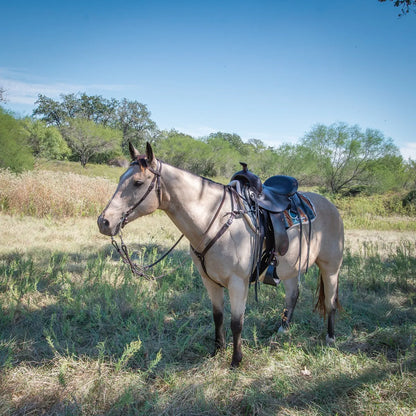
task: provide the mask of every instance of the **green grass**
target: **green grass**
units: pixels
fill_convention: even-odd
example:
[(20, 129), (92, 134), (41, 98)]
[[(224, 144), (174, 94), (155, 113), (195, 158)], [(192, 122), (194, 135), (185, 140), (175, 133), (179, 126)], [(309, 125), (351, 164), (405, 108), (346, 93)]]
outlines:
[[(244, 359), (241, 368), (231, 372), (231, 334), (229, 328), (229, 305), (226, 301), (227, 351), (211, 358), (214, 336), (211, 306), (201, 280), (190, 259), (187, 243), (183, 241), (173, 253), (151, 272), (156, 276), (164, 276), (155, 281), (135, 278), (119, 260), (107, 238), (99, 235), (94, 218), (107, 202), (123, 169), (89, 165), (84, 170), (80, 165), (68, 162), (42, 162), (35, 171), (18, 175), (0, 171), (0, 231), (3, 243), (0, 248), (0, 415), (363, 415), (412, 415), (416, 406), (416, 241), (414, 213), (402, 210), (399, 194), (335, 200), (343, 215), (347, 232), (347, 247), (340, 279), (340, 295), (343, 311), (337, 315), (335, 348), (325, 347), (325, 323), (313, 311), (318, 271), (314, 268), (302, 278), (301, 293), (290, 332), (282, 336), (277, 334), (284, 302), (284, 289), (261, 286), (258, 304), (254, 299), (254, 289), (250, 290), (243, 336)], [(124, 239), (136, 253), (133, 258), (139, 262), (150, 263), (175, 240), (179, 233), (165, 215), (156, 213), (128, 225)]]
[(36, 162), (35, 169), (38, 170), (45, 170), (61, 173), (73, 173), (85, 176), (94, 177), (99, 177), (111, 180), (116, 183), (118, 182), (119, 178), (126, 169), (121, 167), (111, 166), (104, 164), (97, 164), (91, 163), (87, 164), (85, 168), (78, 162), (64, 161), (40, 159)]
[[(416, 265), (414, 241), (380, 246), (376, 244), (349, 245), (340, 277), (340, 298), (343, 308), (336, 322), (337, 343), (335, 349), (324, 346), (325, 325), (313, 310), (318, 270), (312, 269), (302, 280), (301, 294), (290, 333), (283, 336), (277, 334), (284, 297), (283, 288), (261, 287), (257, 304), (254, 299), (254, 290), (250, 291), (243, 336), (244, 359), (240, 369), (231, 372), (231, 336), (229, 328), (229, 305), (227, 300), (226, 311), (228, 349), (212, 359), (213, 329), (210, 303), (202, 283), (190, 259), (185, 243), (151, 273), (165, 276), (155, 282), (135, 278), (119, 259), (104, 236), (96, 243), (85, 235), (85, 220), (69, 223), (82, 237), (79, 242), (88, 244), (80, 248), (76, 240), (68, 246), (60, 230), (51, 245), (39, 242), (36, 236), (19, 249), (12, 244), (0, 253), (0, 414), (113, 415), (137, 414), (142, 415), (334, 415), (368, 414), (377, 415), (411, 415), (416, 406)], [(173, 240), (172, 229), (166, 226), (160, 215), (146, 218), (146, 226), (132, 230), (125, 236), (138, 261), (151, 262)], [(11, 224), (29, 234), (32, 222), (6, 220), (1, 227)], [(46, 220), (37, 220), (36, 228), (53, 226)], [(139, 231), (154, 228), (154, 232), (143, 239)], [(134, 238), (141, 238), (141, 244), (133, 243)], [(95, 233), (95, 225), (88, 232)]]

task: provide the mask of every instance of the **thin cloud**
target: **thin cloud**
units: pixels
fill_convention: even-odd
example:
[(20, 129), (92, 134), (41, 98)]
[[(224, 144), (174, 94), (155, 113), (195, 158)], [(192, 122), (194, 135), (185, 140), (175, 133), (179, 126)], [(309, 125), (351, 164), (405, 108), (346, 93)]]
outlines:
[(409, 159), (416, 160), (416, 142), (407, 142), (404, 144), (405, 145), (400, 147), (400, 151), (404, 159)]
[(28, 77), (23, 73), (6, 69), (0, 67), (0, 85), (6, 92), (6, 97), (9, 104), (33, 105), (37, 99), (39, 94), (42, 94), (52, 98), (58, 98), (61, 94), (65, 94), (83, 92), (87, 92), (94, 93), (94, 91), (114, 93), (124, 90), (130, 86), (118, 84), (91, 84), (87, 85), (56, 82), (51, 83), (39, 81), (33, 81), (29, 79), (21, 79)]

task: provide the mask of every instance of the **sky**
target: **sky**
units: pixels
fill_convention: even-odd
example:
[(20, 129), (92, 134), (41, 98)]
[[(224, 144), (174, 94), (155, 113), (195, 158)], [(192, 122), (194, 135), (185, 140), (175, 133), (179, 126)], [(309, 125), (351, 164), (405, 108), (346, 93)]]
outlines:
[(405, 158), (416, 158), (416, 12), (398, 18), (399, 10), (389, 1), (382, 3), (376, 0), (253, 0), (204, 0), (149, 0), (19, 1), (0, 0), (0, 86), (6, 90), (7, 103), (3, 106), (22, 116), (32, 114), (39, 93), (58, 100), (61, 94), (84, 92), (109, 98), (125, 98), (146, 104), (159, 129), (174, 129), (199, 138), (218, 131), (238, 134), (245, 140), (258, 139), (276, 148), (284, 143), (296, 143), (318, 123), (328, 125), (339, 122), (379, 130), (396, 144)]

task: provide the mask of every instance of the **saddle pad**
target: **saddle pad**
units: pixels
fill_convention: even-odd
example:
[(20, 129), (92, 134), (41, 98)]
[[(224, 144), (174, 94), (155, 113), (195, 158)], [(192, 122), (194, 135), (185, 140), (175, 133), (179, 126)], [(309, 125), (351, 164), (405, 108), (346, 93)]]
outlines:
[(315, 208), (312, 202), (304, 195), (298, 192), (297, 194), (301, 202), (297, 204), (298, 213), (292, 209), (285, 210), (284, 214), (286, 229), (287, 229), (300, 224), (299, 215), (303, 223), (307, 223), (310, 219), (311, 223), (316, 217), (316, 213)]

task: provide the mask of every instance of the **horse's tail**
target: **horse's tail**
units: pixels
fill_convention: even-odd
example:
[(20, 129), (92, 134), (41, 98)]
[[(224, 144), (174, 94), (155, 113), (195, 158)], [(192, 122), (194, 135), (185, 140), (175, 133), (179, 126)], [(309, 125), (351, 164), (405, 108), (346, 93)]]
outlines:
[[(325, 319), (326, 317), (327, 311), (325, 305), (325, 297), (324, 284), (323, 279), (322, 272), (319, 273), (319, 278), (317, 290), (316, 292), (318, 296), (318, 299), (314, 308), (314, 311), (318, 311), (321, 316)], [(342, 307), (339, 301), (338, 296), (338, 281), (337, 283), (336, 295), (335, 304), (335, 308), (342, 311)]]

